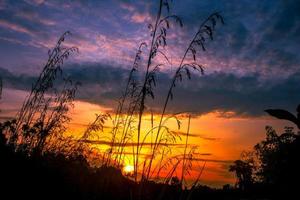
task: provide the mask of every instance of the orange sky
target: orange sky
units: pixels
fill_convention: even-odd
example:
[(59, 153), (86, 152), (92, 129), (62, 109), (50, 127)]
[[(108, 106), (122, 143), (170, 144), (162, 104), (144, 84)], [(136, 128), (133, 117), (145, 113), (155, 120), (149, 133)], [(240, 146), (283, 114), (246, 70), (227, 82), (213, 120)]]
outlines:
[[(292, 126), (292, 124), (288, 124), (288, 122), (276, 120), (266, 116), (257, 118), (237, 117), (226, 118), (222, 117), (218, 111), (191, 118), (190, 132), (192, 136), (189, 137), (189, 146), (197, 145), (198, 147), (197, 153), (199, 153), (199, 161), (193, 163), (195, 171), (191, 173), (191, 179), (195, 178), (203, 165), (205, 159), (207, 162), (201, 180), (202, 183), (214, 186), (221, 186), (226, 183), (234, 183), (235, 181), (234, 174), (228, 172), (228, 167), (232, 161), (238, 159), (243, 150), (249, 150), (257, 143), (265, 137), (265, 125), (272, 125), (277, 130), (282, 131), (284, 126), (288, 125)], [(111, 109), (109, 108), (104, 108), (97, 105), (79, 101), (77, 101), (75, 108), (71, 113), (73, 117), (73, 121), (70, 125), (70, 132), (80, 134), (86, 125), (94, 119), (96, 113), (108, 111)], [(184, 149), (182, 145), (172, 147), (173, 154), (182, 154)], [(187, 128), (187, 118), (181, 118), (182, 125), (179, 132), (186, 132)], [(144, 131), (150, 127), (149, 116), (148, 114), (143, 122)], [(175, 120), (168, 122), (168, 126), (174, 130), (177, 130), (177, 124)], [(126, 164), (133, 165), (131, 155), (126, 155), (127, 159)], [(181, 140), (178, 140), (178, 144), (184, 144), (185, 140), (185, 136), (181, 136)], [(126, 149), (126, 152), (132, 152), (131, 147)], [(98, 148), (109, 148), (106, 144)], [(146, 148), (141, 152), (146, 154), (148, 149)], [(181, 169), (179, 169), (176, 175), (180, 176)], [(154, 122), (156, 116), (154, 116)]]
[[(193, 170), (189, 179), (195, 179), (204, 164), (204, 160), (207, 160), (206, 165), (200, 180), (202, 184), (207, 184), (213, 186), (221, 186), (226, 183), (234, 183), (235, 179), (233, 174), (228, 172), (228, 167), (234, 159), (238, 159), (242, 151), (251, 149), (254, 145), (264, 138), (265, 134), (264, 129), (266, 125), (271, 125), (280, 131), (287, 125), (292, 125), (287, 122), (276, 120), (266, 116), (256, 118), (238, 117), (234, 117), (233, 113), (226, 113), (231, 117), (225, 118), (217, 111), (198, 116), (191, 118), (190, 128), (189, 147), (197, 145), (197, 155), (194, 156), (199, 160), (193, 162)], [(98, 105), (80, 101), (75, 101), (75, 108), (69, 112), (72, 119), (67, 132), (76, 136), (80, 136), (88, 124), (93, 121), (96, 113), (110, 112), (113, 109), (102, 107)], [(26, 93), (20, 90), (4, 89), (3, 94), (3, 98), (0, 104), (1, 111), (0, 116), (3, 121), (5, 117), (12, 117), (19, 108), (24, 98)], [(177, 146), (172, 146), (172, 154), (182, 154), (184, 149), (184, 145), (185, 140), (185, 136), (181, 134), (181, 140), (177, 140)], [(132, 156), (132, 147), (128, 147), (124, 150), (127, 152), (125, 160), (125, 165), (133, 165)], [(182, 126), (179, 131), (185, 133), (187, 129), (188, 117), (181, 117)], [(143, 131), (149, 130), (150, 124), (149, 116), (146, 115), (143, 124)], [(176, 120), (172, 120), (168, 122), (168, 127), (175, 131), (177, 130)], [(100, 133), (100, 140), (108, 140), (109, 134), (109, 130), (105, 129), (105, 133)], [(109, 149), (108, 145), (103, 144), (101, 145), (93, 145), (102, 150)], [(180, 177), (181, 171), (180, 165), (175, 174)], [(141, 153), (146, 155), (148, 151), (146, 146)], [(154, 116), (154, 124), (156, 121), (157, 116)], [(108, 121), (107, 126), (112, 124)]]

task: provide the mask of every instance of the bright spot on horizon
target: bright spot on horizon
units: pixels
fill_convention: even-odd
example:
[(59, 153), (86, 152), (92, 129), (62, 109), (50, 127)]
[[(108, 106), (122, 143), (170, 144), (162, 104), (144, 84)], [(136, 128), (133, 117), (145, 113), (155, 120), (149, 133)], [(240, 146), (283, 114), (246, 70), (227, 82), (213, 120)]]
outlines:
[(126, 175), (132, 174), (134, 170), (134, 166), (130, 165), (125, 165), (127, 166), (124, 166), (123, 170)]

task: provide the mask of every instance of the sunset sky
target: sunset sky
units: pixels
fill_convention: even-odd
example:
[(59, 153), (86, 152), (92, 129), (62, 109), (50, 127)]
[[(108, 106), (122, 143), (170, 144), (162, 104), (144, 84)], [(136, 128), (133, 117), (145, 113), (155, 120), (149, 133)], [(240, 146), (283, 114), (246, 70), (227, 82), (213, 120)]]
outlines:
[[(173, 25), (169, 31), (165, 51), (172, 64), (163, 66), (157, 77), (158, 81), (154, 100), (148, 98), (146, 103), (154, 112), (159, 112), (162, 100), (168, 89), (169, 82), (182, 55), (201, 22), (212, 12), (220, 11), (225, 20), (225, 25), (217, 26), (214, 40), (207, 45), (207, 51), (199, 53), (198, 59), (206, 67), (204, 76), (193, 74), (192, 80), (185, 80), (175, 88), (173, 101), (169, 105), (167, 113), (186, 112), (192, 113), (190, 145), (199, 145), (199, 160), (196, 164), (201, 167), (206, 159), (207, 165), (203, 173), (202, 183), (214, 186), (220, 186), (226, 183), (235, 183), (234, 175), (228, 172), (228, 167), (234, 159), (238, 159), (242, 150), (248, 150), (265, 137), (265, 125), (271, 125), (281, 132), (285, 126), (293, 126), (289, 122), (276, 120), (266, 115), (263, 111), (268, 108), (281, 108), (294, 112), (300, 100), (300, 35), (300, 2), (296, 0), (275, 0), (269, 1), (239, 0), (174, 0), (171, 6), (172, 13), (180, 16), (184, 24), (183, 28)], [(67, 38), (66, 45), (79, 47), (79, 54), (71, 56), (64, 66), (64, 73), (75, 81), (81, 82), (76, 98), (75, 107), (70, 113), (72, 119), (68, 133), (80, 134), (86, 125), (93, 120), (95, 113), (113, 111), (120, 96), (137, 49), (141, 42), (149, 42), (150, 38), (148, 24), (154, 22), (158, 1), (119, 0), (87, 1), (79, 0), (73, 1), (15, 0), (17, 1), (0, 0), (0, 75), (3, 80), (3, 93), (0, 102), (0, 120), (10, 119), (15, 115), (47, 59), (48, 49), (52, 48), (61, 34), (66, 31), (71, 31), (72, 35)], [(180, 131), (186, 132), (187, 118), (182, 117), (183, 126)], [(183, 149), (179, 146), (174, 146), (179, 152)], [(170, 124), (171, 128), (176, 129), (175, 124)], [(164, 62), (162, 58), (158, 58), (158, 62)]]

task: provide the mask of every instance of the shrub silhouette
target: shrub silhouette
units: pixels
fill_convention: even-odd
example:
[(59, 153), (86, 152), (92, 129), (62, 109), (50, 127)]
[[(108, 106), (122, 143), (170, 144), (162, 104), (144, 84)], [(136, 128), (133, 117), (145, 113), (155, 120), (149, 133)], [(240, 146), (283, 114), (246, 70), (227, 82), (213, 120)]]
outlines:
[(257, 193), (272, 199), (275, 198), (285, 198), (292, 197), (297, 194), (297, 187), (300, 176), (299, 166), (300, 167), (299, 157), (300, 155), (300, 139), (299, 134), (295, 133), (292, 127), (286, 127), (283, 133), (279, 135), (276, 132), (272, 127), (268, 126), (266, 128), (266, 138), (254, 146), (253, 153), (252, 151), (248, 160), (237, 160), (234, 164), (230, 166), (229, 170), (236, 173), (238, 180), (238, 187), (252, 194)]
[(233, 165), (230, 166), (229, 169), (230, 172), (235, 172), (236, 176), (238, 180), (237, 184), (238, 188), (242, 190), (246, 190), (253, 184), (253, 180), (252, 176), (253, 172), (253, 167), (250, 162), (248, 162), (240, 160), (236, 160)]
[(296, 192), (298, 183), (300, 177), (300, 173), (299, 169), (300, 165), (299, 159), (300, 151), (300, 140), (299, 135), (295, 134), (293, 128), (287, 127), (284, 132), (280, 135), (277, 134), (275, 130), (272, 127), (266, 126), (267, 134), (266, 139), (259, 143), (254, 147), (260, 161), (261, 162), (260, 167), (258, 174), (261, 178), (262, 182), (275, 188), (277, 192), (287, 193)]

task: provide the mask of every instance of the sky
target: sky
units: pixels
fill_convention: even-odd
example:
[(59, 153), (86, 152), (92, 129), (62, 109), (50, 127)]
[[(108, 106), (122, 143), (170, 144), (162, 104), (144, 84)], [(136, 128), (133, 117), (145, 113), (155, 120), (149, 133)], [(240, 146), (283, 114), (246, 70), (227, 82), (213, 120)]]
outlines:
[[(198, 60), (205, 68), (204, 76), (193, 74), (192, 80), (184, 80), (174, 91), (174, 100), (170, 103), (167, 113), (188, 112), (193, 114), (191, 131), (199, 136), (193, 137), (192, 142), (200, 145), (203, 160), (209, 161), (203, 176), (203, 183), (219, 186), (227, 182), (234, 182), (234, 175), (228, 173), (228, 166), (232, 160), (237, 159), (243, 149), (248, 149), (264, 138), (266, 125), (271, 125), (282, 131), (284, 126), (292, 126), (288, 122), (275, 120), (267, 116), (264, 110), (268, 108), (281, 108), (294, 112), (300, 100), (300, 45), (300, 0), (294, 0), (181, 0), (174, 0), (171, 4), (171, 12), (179, 16), (184, 24), (182, 28), (172, 24), (168, 31), (167, 46), (164, 50), (171, 63), (162, 67), (158, 76), (155, 91), (155, 100), (147, 100), (147, 105), (157, 112), (161, 109), (160, 105), (176, 67), (188, 44), (203, 20), (212, 12), (219, 11), (225, 19), (225, 25), (217, 25), (214, 40), (208, 43), (205, 52), (199, 51)], [(34, 0), (14, 1), (0, 0), (0, 75), (3, 80), (4, 89), (0, 103), (1, 109), (0, 117), (2, 120), (12, 117), (17, 111), (47, 59), (47, 53), (55, 44), (60, 35), (66, 31), (71, 31), (72, 35), (67, 38), (65, 45), (79, 47), (79, 54), (71, 56), (64, 66), (64, 73), (75, 81), (82, 82), (76, 97), (75, 107), (72, 113), (72, 132), (80, 132), (80, 125), (88, 124), (96, 112), (109, 110), (113, 110), (122, 90), (139, 44), (150, 40), (148, 25), (155, 20), (158, 1), (105, 0), (95, 1), (90, 0), (58, 1)], [(165, 63), (164, 57), (158, 57), (156, 61)]]

